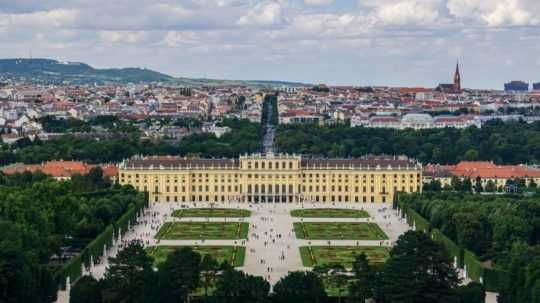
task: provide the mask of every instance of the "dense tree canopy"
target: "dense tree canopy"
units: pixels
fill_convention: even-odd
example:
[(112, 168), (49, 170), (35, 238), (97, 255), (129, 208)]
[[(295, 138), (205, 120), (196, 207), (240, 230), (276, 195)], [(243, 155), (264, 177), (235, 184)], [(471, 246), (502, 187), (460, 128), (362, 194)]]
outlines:
[(273, 302), (280, 303), (295, 303), (299, 302), (312, 303), (323, 303), (327, 301), (327, 295), (321, 279), (313, 272), (292, 272), (287, 276), (278, 281), (274, 287), (274, 292), (272, 295)]
[(193, 134), (183, 139), (180, 143), (175, 145), (162, 141), (141, 140), (138, 135), (134, 134), (129, 135), (123, 134), (113, 139), (103, 139), (99, 140), (88, 138), (75, 137), (70, 135), (44, 142), (38, 139), (34, 142), (24, 139), (10, 147), (6, 145), (0, 146), (0, 166), (14, 162), (33, 163), (39, 163), (50, 160), (77, 160), (92, 163), (100, 163), (119, 162), (134, 155), (199, 155), (203, 157), (237, 157), (244, 153), (258, 152), (261, 148), (261, 131), (260, 124), (252, 123), (247, 120), (231, 119), (225, 119), (220, 125), (229, 127), (233, 130), (219, 138), (212, 134), (202, 133)]
[(383, 268), (376, 291), (377, 296), (380, 302), (409, 302), (413, 303), (450, 302), (456, 302), (455, 290), (458, 286), (459, 280), (449, 255), (441, 246), (433, 241), (423, 232), (409, 232), (400, 237), (390, 253), (390, 257)]
[[(491, 265), (505, 270), (509, 273), (508, 284), (503, 285), (501, 303), (517, 303), (540, 302), (539, 296), (540, 290), (540, 200), (538, 194), (532, 195), (482, 195), (459, 192), (431, 192), (422, 194), (400, 195), (400, 202), (407, 204), (430, 221), (431, 225), (439, 229), (462, 248), (472, 251), (484, 261), (493, 261)], [(462, 294), (467, 295), (471, 290), (464, 290)]]
[(56, 291), (56, 285), (52, 278), (53, 272), (58, 268), (51, 258), (54, 254), (61, 257), (65, 247), (82, 248), (104, 230), (106, 226), (121, 216), (132, 203), (145, 198), (130, 187), (117, 187), (111, 190), (108, 183), (102, 179), (101, 170), (95, 170), (85, 176), (75, 176), (72, 180), (59, 182), (47, 177), (40, 173), (33, 174), (28, 172), (11, 176), (0, 175), (0, 278), (0, 302), (50, 302)]
[(337, 157), (357, 157), (369, 154), (384, 154), (395, 155), (404, 154), (418, 159), (424, 163), (452, 164), (464, 160), (491, 160), (497, 163), (540, 163), (540, 122), (535, 123), (491, 121), (487, 123), (481, 128), (471, 127), (464, 129), (447, 128), (441, 129), (429, 129), (416, 131), (412, 129), (402, 130), (376, 128), (350, 127), (343, 125), (338, 125), (330, 127), (322, 127), (311, 125), (280, 125), (277, 130), (276, 139), (277, 147), (281, 152), (311, 154), (320, 156)]
[(375, 266), (368, 263), (366, 257), (361, 255), (357, 257), (353, 267), (354, 278), (349, 285), (349, 292), (350, 302), (364, 302), (367, 298), (379, 303), (392, 303), (396, 302), (423, 303), (439, 302), (444, 303), (479, 303), (484, 302), (485, 290), (482, 285), (459, 286), (459, 280), (448, 252), (441, 246), (432, 240), (423, 232), (408, 231), (400, 237), (390, 252), (390, 256), (385, 264)]
[(540, 245), (540, 201), (537, 196), (528, 197), (522, 196), (478, 195), (455, 192), (446, 192), (440, 193), (431, 192), (421, 194), (401, 195), (399, 200), (413, 207), (416, 211), (429, 220), (434, 227), (438, 228), (451, 239), (460, 246), (470, 250), (483, 259), (494, 259), (501, 265), (507, 263), (506, 257), (512, 249), (512, 245), (517, 242), (523, 242), (532, 245)]

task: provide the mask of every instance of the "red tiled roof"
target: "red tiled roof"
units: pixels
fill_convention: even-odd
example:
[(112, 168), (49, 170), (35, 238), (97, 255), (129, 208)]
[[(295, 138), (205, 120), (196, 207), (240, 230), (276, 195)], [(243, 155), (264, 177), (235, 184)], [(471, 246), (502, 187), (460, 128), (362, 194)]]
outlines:
[(502, 178), (506, 179), (513, 178), (540, 178), (540, 170), (531, 168), (523, 165), (514, 165), (498, 166), (492, 162), (476, 161), (462, 161), (452, 168), (451, 169), (452, 174), (462, 177), (468, 177), (473, 179), (478, 177), (483, 178)]
[[(28, 171), (32, 172), (41, 171), (47, 175), (58, 178), (60, 177), (65, 178), (78, 174), (83, 175), (88, 173), (94, 166), (82, 162), (74, 161), (51, 161), (40, 164), (31, 164), (27, 165), (19, 163), (2, 168), (2, 172), (8, 175)], [(102, 167), (104, 175), (110, 177), (116, 176), (118, 172), (117, 166), (112, 165), (106, 165)]]

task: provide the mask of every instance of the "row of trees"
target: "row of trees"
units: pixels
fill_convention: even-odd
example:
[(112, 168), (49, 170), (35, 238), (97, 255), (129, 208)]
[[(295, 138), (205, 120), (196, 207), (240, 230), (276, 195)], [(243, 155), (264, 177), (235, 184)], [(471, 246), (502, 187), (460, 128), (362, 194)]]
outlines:
[[(202, 257), (189, 248), (182, 248), (169, 255), (165, 262), (158, 265), (156, 270), (152, 270), (153, 262), (139, 242), (133, 242), (114, 258), (110, 258), (110, 266), (104, 278), (98, 281), (91, 277), (84, 277), (71, 289), (71, 303), (131, 302), (184, 302), (188, 301), (203, 302), (248, 303), (266, 302), (287, 303), (324, 303), (333, 301), (328, 295), (323, 280), (342, 281), (336, 284), (348, 288), (347, 302), (363, 302), (368, 299), (378, 303), (402, 302), (421, 303), (435, 302), (450, 303), (483, 303), (485, 291), (481, 284), (472, 283), (467, 286), (459, 286), (459, 279), (447, 252), (423, 233), (409, 231), (400, 238), (390, 253), (390, 257), (385, 265), (375, 267), (370, 265), (364, 253), (357, 257), (353, 266), (352, 277), (344, 272), (317, 269), (312, 272), (291, 272), (275, 284), (271, 294), (269, 283), (260, 277), (255, 277), (236, 270), (226, 263), (219, 265), (208, 254)], [(208, 296), (208, 287), (212, 287), (212, 293)]]
[(195, 154), (205, 157), (236, 157), (241, 154), (261, 151), (261, 129), (260, 124), (238, 119), (226, 119), (220, 125), (229, 127), (233, 130), (219, 138), (212, 134), (196, 134), (186, 137), (177, 145), (159, 141), (141, 140), (137, 134), (123, 135), (113, 139), (104, 139), (100, 140), (70, 136), (65, 136), (61, 138), (44, 142), (37, 139), (33, 142), (27, 139), (23, 139), (11, 146), (6, 145), (0, 146), (0, 166), (16, 162), (33, 163), (39, 163), (53, 159), (78, 160), (93, 163), (99, 163), (118, 162), (137, 154), (146, 155), (190, 155)]
[(461, 192), (429, 192), (422, 194), (400, 195), (400, 202), (408, 205), (430, 221), (431, 225), (439, 229), (460, 247), (472, 251), (483, 260), (498, 268), (508, 271), (511, 275), (510, 282), (502, 291), (501, 302), (516, 303), (539, 302), (540, 281), (540, 201), (537, 195), (530, 196), (516, 195), (493, 196), (477, 195)]
[(329, 127), (322, 127), (311, 125), (280, 125), (277, 130), (276, 141), (278, 149), (283, 152), (308, 154), (331, 157), (357, 157), (369, 154), (386, 154), (393, 155), (404, 154), (418, 159), (424, 163), (454, 164), (462, 160), (484, 160), (504, 164), (531, 163), (540, 163), (540, 122), (529, 124), (522, 122), (504, 122), (496, 120), (488, 122), (481, 128), (471, 127), (464, 129), (447, 128), (439, 129), (414, 130), (410, 129), (403, 130), (356, 127), (352, 128), (344, 125), (337, 125)]
[(439, 180), (434, 180), (428, 183), (423, 183), (423, 191), (437, 191), (447, 190), (471, 193), (472, 192), (479, 193), (486, 192), (484, 193), (507, 192), (519, 193), (528, 192), (534, 192), (538, 191), (538, 185), (532, 179), (528, 184), (525, 179), (521, 178), (508, 179), (504, 186), (498, 186), (494, 181), (488, 180), (484, 186), (482, 178), (478, 177), (473, 180), (466, 178), (462, 179), (457, 177), (452, 177), (451, 181), (449, 185), (443, 186)]
[(72, 254), (77, 252), (104, 230), (110, 224), (119, 218), (132, 204), (145, 198), (130, 187), (116, 187), (111, 189), (109, 184), (103, 177), (101, 169), (97, 168), (84, 176), (75, 176), (69, 181), (58, 182), (40, 173), (33, 174), (28, 172), (11, 176), (0, 175), (0, 302), (50, 302), (56, 294), (56, 283), (53, 279), (53, 274)]

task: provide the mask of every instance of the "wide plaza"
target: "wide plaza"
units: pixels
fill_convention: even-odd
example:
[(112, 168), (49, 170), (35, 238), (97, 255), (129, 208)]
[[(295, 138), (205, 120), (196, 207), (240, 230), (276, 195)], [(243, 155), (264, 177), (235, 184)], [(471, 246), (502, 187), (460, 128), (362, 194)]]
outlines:
[[(341, 263), (346, 267), (350, 266), (355, 255), (364, 252), (373, 263), (384, 262), (388, 251), (398, 237), (410, 228), (407, 224), (390, 205), (378, 204), (298, 203), (288, 204), (202, 203), (153, 203), (115, 246), (107, 251), (107, 256), (114, 256), (120, 248), (131, 240), (140, 239), (159, 264), (171, 250), (189, 245), (202, 254), (210, 254), (221, 262), (225, 261), (250, 274), (265, 277), (272, 285), (289, 272), (299, 270), (311, 270), (313, 266), (334, 263)], [(100, 279), (103, 275), (107, 265), (106, 259), (102, 258), (101, 262), (91, 267), (92, 274)], [(316, 232), (312, 237), (299, 236), (300, 231), (295, 230), (295, 225), (308, 226), (308, 233)], [(306, 251), (314, 255), (307, 258)]]

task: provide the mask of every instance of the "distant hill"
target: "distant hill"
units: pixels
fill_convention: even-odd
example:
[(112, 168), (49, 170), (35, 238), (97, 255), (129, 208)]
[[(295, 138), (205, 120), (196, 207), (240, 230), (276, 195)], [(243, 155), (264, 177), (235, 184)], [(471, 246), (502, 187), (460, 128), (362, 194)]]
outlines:
[(197, 78), (188, 78), (180, 77), (175, 79), (172, 81), (179, 85), (192, 86), (217, 86), (240, 85), (268, 87), (291, 86), (291, 87), (312, 86), (311, 84), (307, 84), (298, 82), (276, 81), (268, 80), (221, 80), (217, 79)]
[(107, 83), (121, 83), (158, 82), (169, 81), (173, 79), (171, 76), (150, 70), (139, 68), (103, 69), (96, 69), (84, 63), (72, 62), (63, 62), (47, 59), (0, 59), (0, 78), (23, 79), (38, 83), (59, 84), (63, 83), (74, 84), (91, 84), (96, 83), (100, 84)]
[(0, 59), (0, 83), (2, 79), (25, 80), (40, 84), (83, 84), (132, 83), (167, 82), (172, 84), (190, 86), (213, 86), (236, 85), (265, 86), (303, 86), (310, 85), (301, 83), (280, 81), (248, 80), (235, 80), (197, 79), (181, 77), (177, 78), (151, 70), (139, 68), (99, 69), (94, 68), (87, 64), (76, 62), (65, 62), (48, 59)]

